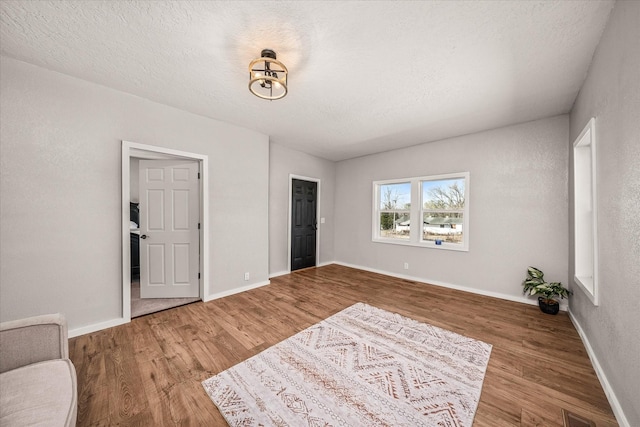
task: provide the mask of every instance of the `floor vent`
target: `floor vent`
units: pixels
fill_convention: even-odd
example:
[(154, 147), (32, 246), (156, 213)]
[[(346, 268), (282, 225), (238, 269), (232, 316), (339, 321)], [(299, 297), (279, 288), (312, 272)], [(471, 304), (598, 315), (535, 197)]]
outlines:
[(595, 422), (570, 412), (564, 409), (562, 409), (564, 423), (564, 427), (596, 427)]

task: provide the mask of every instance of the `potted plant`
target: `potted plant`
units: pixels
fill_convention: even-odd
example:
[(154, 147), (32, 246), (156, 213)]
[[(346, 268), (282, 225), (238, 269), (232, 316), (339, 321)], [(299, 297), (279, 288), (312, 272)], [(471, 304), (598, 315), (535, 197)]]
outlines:
[(567, 298), (573, 293), (564, 287), (560, 282), (553, 282), (549, 283), (544, 280), (544, 274), (540, 269), (530, 266), (527, 270), (527, 277), (523, 282), (524, 294), (533, 295), (539, 295), (538, 300), (541, 311), (548, 314), (557, 314), (559, 310), (559, 302), (555, 298), (559, 297), (561, 299)]

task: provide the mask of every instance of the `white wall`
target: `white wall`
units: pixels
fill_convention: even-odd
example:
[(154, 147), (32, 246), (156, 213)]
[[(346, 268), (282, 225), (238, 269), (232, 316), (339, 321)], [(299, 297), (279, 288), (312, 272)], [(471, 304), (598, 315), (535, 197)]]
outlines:
[[(572, 286), (575, 294), (570, 303), (570, 311), (584, 334), (606, 379), (605, 390), (613, 393), (610, 399), (622, 426), (640, 426), (640, 2), (618, 1), (612, 12), (570, 117), (572, 144), (591, 117), (596, 117), (598, 235), (600, 302), (595, 308), (578, 286)], [(573, 250), (571, 246), (570, 267), (571, 278), (574, 271)]]
[[(268, 217), (269, 145), (268, 136), (196, 115), (1, 56), (0, 127), (1, 171), (0, 212), (0, 317), (2, 321), (43, 313), (62, 312), (67, 316), (71, 330), (108, 322), (121, 317), (121, 139), (209, 155), (210, 195), (210, 293), (214, 295), (268, 281)], [(245, 282), (242, 277), (247, 270), (251, 273), (251, 282)]]
[[(567, 282), (568, 225), (567, 210), (568, 115), (551, 118), (369, 156), (338, 162), (336, 171), (335, 258), (339, 262), (411, 277), (421, 280), (450, 285), (517, 300), (523, 300), (521, 283), (529, 265), (541, 268), (548, 279)], [(457, 172), (470, 171), (470, 251), (464, 252), (378, 243), (372, 242), (372, 181)], [(403, 262), (409, 262), (409, 270), (403, 270)]]
[(269, 222), (269, 233), (270, 240), (269, 249), (269, 269), (271, 275), (278, 275), (288, 272), (288, 227), (289, 205), (289, 176), (292, 174), (321, 180), (320, 209), (320, 216), (325, 218), (325, 224), (318, 224), (320, 248), (319, 253), (319, 263), (322, 264), (334, 261), (334, 199), (335, 177), (335, 163), (331, 161), (320, 158), (276, 144), (271, 143), (270, 149)]

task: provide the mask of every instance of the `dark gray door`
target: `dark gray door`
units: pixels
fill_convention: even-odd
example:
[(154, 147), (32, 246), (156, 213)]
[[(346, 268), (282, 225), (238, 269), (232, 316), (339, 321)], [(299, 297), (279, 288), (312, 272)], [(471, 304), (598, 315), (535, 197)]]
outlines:
[(317, 183), (303, 180), (292, 179), (292, 213), (291, 224), (292, 228), (291, 233), (291, 271), (304, 268), (316, 266), (316, 245), (317, 223), (316, 213), (317, 199)]

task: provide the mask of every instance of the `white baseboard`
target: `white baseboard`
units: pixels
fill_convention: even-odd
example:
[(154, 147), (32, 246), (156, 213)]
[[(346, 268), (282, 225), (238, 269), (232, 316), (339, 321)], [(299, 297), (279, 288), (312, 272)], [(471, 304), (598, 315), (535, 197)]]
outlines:
[[(611, 386), (595, 354), (583, 329), (577, 320), (568, 308), (566, 302), (561, 303), (561, 309), (566, 310), (584, 345), (587, 351), (588, 355), (618, 423), (622, 427), (631, 427)], [(480, 290), (463, 286), (404, 275), (371, 268), (362, 266), (339, 262), (334, 262), (336, 264), (390, 276), (398, 278), (417, 282), (430, 284), (497, 298), (534, 305), (538, 305), (536, 301), (525, 298), (493, 292)]]
[(602, 387), (618, 423), (622, 427), (631, 427), (611, 386), (591, 346), (587, 336), (579, 323), (571, 311), (568, 311), (569, 316), (583, 343)]
[(118, 318), (107, 321), (86, 326), (78, 328), (70, 329), (68, 332), (68, 337), (72, 338), (94, 332), (128, 323), (130, 321), (123, 318)]
[(232, 289), (231, 290), (215, 293), (203, 298), (203, 302), (207, 302), (213, 300), (222, 298), (228, 296), (247, 291), (271, 284), (269, 280), (260, 282), (241, 287)]
[[(273, 273), (270, 273), (269, 276), (270, 279), (273, 278), (291, 273), (291, 271), (288, 271), (284, 270), (286, 271), (281, 271)], [(328, 262), (325, 262), (317, 264), (316, 267), (321, 267), (329, 265), (335, 263), (332, 261)]]
[[(335, 261), (335, 264), (381, 274), (406, 280), (438, 286), (472, 293), (526, 304), (533, 305), (538, 305), (537, 300), (532, 300), (523, 296), (521, 297), (495, 292), (487, 291), (449, 283), (417, 277), (395, 273), (377, 269)], [(563, 305), (561, 304), (561, 309), (563, 309)]]
[[(130, 320), (122, 318), (118, 318), (107, 321), (86, 326), (68, 330), (68, 338), (73, 338), (82, 335), (125, 324), (130, 322)], [(203, 298), (203, 302), (205, 302), (243, 292), (270, 284), (269, 280), (260, 282), (242, 287), (210, 295), (206, 298)]]
[(288, 271), (279, 271), (281, 272), (271, 273), (270, 273), (269, 277), (270, 279), (273, 278), (284, 275), (291, 273)]

